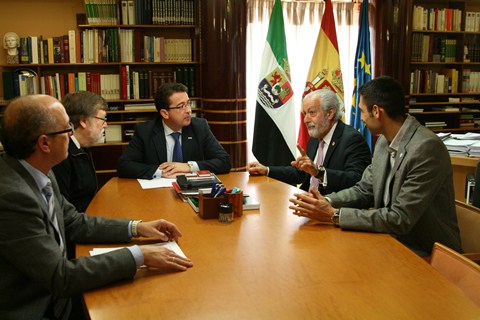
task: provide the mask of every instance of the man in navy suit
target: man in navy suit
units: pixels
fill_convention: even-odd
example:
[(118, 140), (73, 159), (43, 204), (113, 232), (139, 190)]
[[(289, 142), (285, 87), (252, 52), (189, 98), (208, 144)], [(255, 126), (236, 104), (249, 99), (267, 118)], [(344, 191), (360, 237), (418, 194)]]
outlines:
[(118, 176), (126, 178), (132, 178), (151, 179), (157, 176), (172, 177), (181, 174), (206, 170), (219, 174), (229, 172), (231, 167), (230, 156), (219, 143), (211, 131), (205, 119), (192, 117), (190, 101), (187, 92), (187, 87), (179, 83), (166, 83), (158, 88), (155, 97), (155, 105), (159, 114), (155, 119), (136, 125), (134, 136), (118, 161)]
[(308, 129), (310, 137), (307, 147), (307, 153), (298, 145), (301, 156), (292, 162), (292, 166), (273, 166), (267, 167), (257, 162), (249, 163), (249, 174), (254, 175), (265, 175), (293, 185), (301, 184), (300, 188), (307, 192), (313, 182), (322, 194), (326, 194), (344, 189), (352, 186), (361, 179), (362, 173), (371, 162), (371, 155), (370, 150), (363, 136), (356, 130), (341, 121), (342, 114), (337, 96), (334, 92), (328, 89), (321, 89), (309, 93), (302, 102), (302, 108), (305, 115), (304, 121)]

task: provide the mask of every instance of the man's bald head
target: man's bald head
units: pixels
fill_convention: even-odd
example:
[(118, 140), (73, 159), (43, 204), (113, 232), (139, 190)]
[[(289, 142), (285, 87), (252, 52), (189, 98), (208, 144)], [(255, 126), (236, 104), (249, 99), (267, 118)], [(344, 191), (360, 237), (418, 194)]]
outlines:
[(0, 138), (7, 154), (18, 159), (24, 159), (30, 156), (35, 150), (35, 145), (39, 136), (47, 132), (54, 131), (56, 127), (56, 118), (52, 112), (53, 108), (63, 108), (60, 102), (51, 96), (45, 95), (29, 95), (16, 98), (9, 103), (3, 115), (1, 127)]

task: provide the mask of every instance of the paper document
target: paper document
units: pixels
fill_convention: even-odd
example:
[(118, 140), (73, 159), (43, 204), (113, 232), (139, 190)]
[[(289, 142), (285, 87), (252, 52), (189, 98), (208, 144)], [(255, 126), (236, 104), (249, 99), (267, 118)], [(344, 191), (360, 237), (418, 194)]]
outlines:
[[(167, 242), (157, 243), (153, 244), (154, 245), (163, 246), (173, 251), (178, 255), (182, 257), (187, 258), (181, 249), (178, 245), (176, 241), (171, 241)], [(121, 249), (126, 247), (116, 247), (114, 248), (94, 248), (90, 251), (90, 255), (93, 256), (110, 252), (116, 250)]]
[(157, 188), (172, 187), (172, 182), (174, 182), (177, 180), (174, 178), (155, 178), (151, 180), (143, 179), (137, 179), (143, 189)]

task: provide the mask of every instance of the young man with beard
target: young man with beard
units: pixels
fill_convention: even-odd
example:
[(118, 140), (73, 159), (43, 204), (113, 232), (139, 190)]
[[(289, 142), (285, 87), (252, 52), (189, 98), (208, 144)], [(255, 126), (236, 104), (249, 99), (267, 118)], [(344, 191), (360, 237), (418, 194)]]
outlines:
[(166, 83), (159, 87), (155, 95), (155, 105), (159, 115), (154, 119), (145, 123), (140, 123), (136, 125), (134, 136), (118, 161), (118, 173), (120, 177), (131, 178), (151, 179), (160, 176), (169, 177), (201, 170), (208, 170), (217, 174), (228, 173), (231, 167), (230, 156), (218, 142), (210, 129), (206, 120), (193, 117), (189, 98), (187, 92), (187, 87), (179, 83)]
[(365, 140), (359, 132), (341, 121), (342, 115), (339, 102), (335, 93), (329, 89), (321, 89), (312, 92), (305, 96), (302, 103), (302, 109), (305, 116), (304, 121), (310, 136), (306, 152), (299, 146), (301, 156), (292, 162), (292, 166), (273, 166), (267, 167), (257, 162), (249, 163), (249, 174), (254, 175), (265, 175), (293, 185), (301, 184), (300, 188), (307, 192), (312, 185), (323, 194), (338, 191), (353, 186), (361, 177), (364, 170), (371, 163), (371, 153)]

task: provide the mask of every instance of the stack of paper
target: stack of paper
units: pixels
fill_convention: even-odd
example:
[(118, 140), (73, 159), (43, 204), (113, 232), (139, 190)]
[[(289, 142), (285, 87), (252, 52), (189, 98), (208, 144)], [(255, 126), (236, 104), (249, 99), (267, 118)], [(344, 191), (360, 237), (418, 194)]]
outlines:
[(448, 151), (451, 155), (462, 156), (468, 156), (469, 154), (470, 146), (478, 141), (476, 140), (463, 140), (451, 138), (444, 140), (444, 144), (446, 145)]
[[(170, 242), (156, 243), (152, 245), (155, 245), (162, 246), (167, 248), (171, 250), (181, 257), (187, 258), (181, 249), (175, 241), (168, 241)], [(113, 248), (94, 248), (90, 251), (90, 255), (93, 256), (101, 254), (103, 254), (116, 250), (126, 248), (124, 247), (117, 247)], [(145, 267), (147, 266), (143, 266), (141, 267)]]
[(474, 157), (480, 157), (480, 141), (478, 141), (471, 145), (470, 144), (469, 156)]

